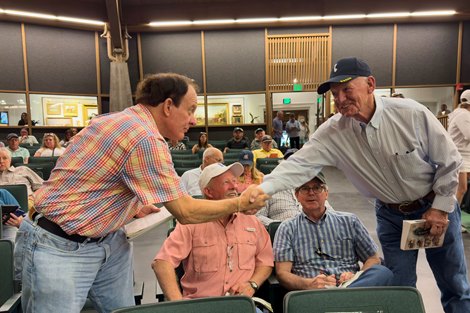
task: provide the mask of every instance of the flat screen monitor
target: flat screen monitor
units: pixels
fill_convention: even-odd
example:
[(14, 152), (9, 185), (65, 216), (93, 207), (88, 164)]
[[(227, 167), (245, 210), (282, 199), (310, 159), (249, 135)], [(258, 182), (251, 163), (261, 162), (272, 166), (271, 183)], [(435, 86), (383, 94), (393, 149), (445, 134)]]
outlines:
[(0, 124), (3, 125), (9, 125), (9, 119), (8, 112), (6, 111), (0, 111)]

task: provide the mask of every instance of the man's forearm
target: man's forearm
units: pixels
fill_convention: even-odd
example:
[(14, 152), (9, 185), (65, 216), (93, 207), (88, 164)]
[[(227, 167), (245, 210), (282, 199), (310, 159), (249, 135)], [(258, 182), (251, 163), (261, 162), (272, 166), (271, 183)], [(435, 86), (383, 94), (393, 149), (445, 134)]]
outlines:
[(154, 271), (157, 278), (159, 284), (163, 291), (165, 298), (170, 301), (174, 300), (178, 300), (182, 299), (182, 295), (179, 287), (177, 281), (178, 279), (176, 275), (175, 270), (172, 265), (168, 262), (163, 260), (153, 260), (152, 267)]
[(381, 263), (380, 257), (376, 254), (370, 257), (364, 262), (363, 261), (363, 266), (361, 270), (366, 270), (374, 265), (380, 265)]

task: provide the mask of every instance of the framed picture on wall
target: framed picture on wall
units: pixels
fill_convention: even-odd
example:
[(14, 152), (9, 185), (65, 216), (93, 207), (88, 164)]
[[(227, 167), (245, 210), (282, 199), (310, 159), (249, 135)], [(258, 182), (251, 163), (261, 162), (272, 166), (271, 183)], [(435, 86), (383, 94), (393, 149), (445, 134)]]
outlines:
[(228, 123), (228, 108), (229, 104), (227, 103), (209, 103), (207, 107), (208, 109), (208, 125), (227, 125)]
[(78, 115), (78, 105), (75, 103), (66, 103), (68, 104), (64, 104), (63, 110), (64, 110), (63, 116), (72, 117), (77, 117)]
[(43, 97), (43, 104), (45, 103), (46, 110), (46, 114), (49, 116), (50, 115), (62, 115), (62, 103), (58, 103), (52, 102), (48, 99), (44, 99)]
[(243, 124), (243, 116), (241, 115), (239, 116), (232, 116), (232, 124)]
[(198, 102), (196, 111), (195, 113), (196, 125), (201, 126), (205, 125), (205, 112), (204, 103), (199, 103)]
[(242, 114), (242, 105), (233, 105), (232, 108), (232, 115), (234, 116), (238, 116)]
[(52, 118), (50, 117), (46, 119), (46, 126), (73, 126), (73, 123), (72, 118)]

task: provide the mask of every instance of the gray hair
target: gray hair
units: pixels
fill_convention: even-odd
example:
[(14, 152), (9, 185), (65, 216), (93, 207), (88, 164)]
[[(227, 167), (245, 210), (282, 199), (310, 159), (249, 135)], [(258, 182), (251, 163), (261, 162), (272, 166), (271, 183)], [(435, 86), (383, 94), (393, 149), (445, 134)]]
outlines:
[(10, 160), (11, 162), (12, 157), (11, 152), (8, 148), (4, 147), (0, 147), (0, 153), (2, 152), (6, 153), (7, 156)]

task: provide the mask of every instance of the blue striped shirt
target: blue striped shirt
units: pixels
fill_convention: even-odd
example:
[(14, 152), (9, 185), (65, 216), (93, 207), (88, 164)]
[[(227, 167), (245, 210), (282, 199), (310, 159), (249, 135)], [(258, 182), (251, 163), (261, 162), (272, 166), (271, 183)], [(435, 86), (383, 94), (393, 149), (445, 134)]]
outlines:
[(375, 112), (368, 124), (337, 114), (319, 127), (302, 149), (277, 166), (270, 175), (265, 176), (261, 187), (267, 194), (273, 194), (279, 191), (300, 186), (314, 177), (325, 166), (338, 167), (364, 196), (377, 198), (385, 203), (398, 203), (419, 199), (433, 190), (436, 195), (432, 207), (447, 212), (453, 211), (455, 201), (455, 193), (458, 183), (458, 173), (462, 159), (449, 135), (437, 119), (426, 107), (410, 99), (375, 97)]
[[(292, 273), (302, 277), (310, 278), (319, 275), (321, 271), (328, 271), (334, 274), (338, 274), (349, 271), (354, 273), (360, 269), (358, 261), (363, 262), (376, 253), (378, 248), (365, 227), (355, 214), (327, 209), (320, 221), (314, 223), (303, 212), (295, 217), (281, 223), (276, 233), (273, 246), (275, 261), (280, 262), (293, 262)], [(322, 251), (322, 255), (317, 254), (316, 251)]]

